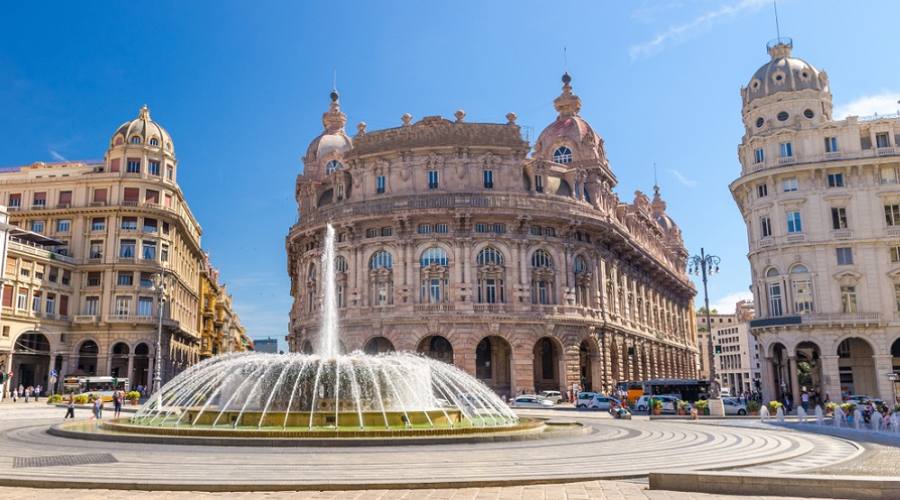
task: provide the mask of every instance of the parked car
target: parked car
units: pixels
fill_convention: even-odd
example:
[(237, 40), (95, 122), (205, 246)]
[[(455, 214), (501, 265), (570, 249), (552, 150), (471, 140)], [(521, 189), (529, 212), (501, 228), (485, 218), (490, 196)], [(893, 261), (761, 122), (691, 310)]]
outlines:
[(561, 401), (562, 397), (560, 391), (550, 390), (540, 392), (540, 397), (553, 402), (553, 404), (557, 404)]
[(619, 407), (621, 404), (619, 400), (615, 398), (606, 396), (599, 395), (595, 395), (588, 403), (584, 408), (602, 410), (606, 411), (610, 410), (611, 406)]
[[(659, 399), (666, 398), (673, 399), (677, 402), (680, 398), (676, 395), (642, 395), (637, 401), (635, 405), (636, 410), (641, 411), (648, 411), (650, 407), (649, 401), (651, 398), (655, 398)], [(663, 401), (663, 410), (666, 411), (666, 401)], [(672, 409), (673, 413), (675, 410), (675, 406)]]
[(598, 396), (599, 394), (595, 392), (580, 392), (577, 396), (576, 404), (576, 408), (585, 408), (595, 396)]
[(540, 408), (544, 409), (553, 407), (554, 403), (550, 400), (544, 398), (537, 395), (519, 395), (511, 402), (510, 406), (516, 408)]
[(748, 414), (748, 410), (746, 404), (740, 401), (738, 398), (724, 397), (722, 399), (724, 407), (725, 415), (738, 415), (742, 416)]

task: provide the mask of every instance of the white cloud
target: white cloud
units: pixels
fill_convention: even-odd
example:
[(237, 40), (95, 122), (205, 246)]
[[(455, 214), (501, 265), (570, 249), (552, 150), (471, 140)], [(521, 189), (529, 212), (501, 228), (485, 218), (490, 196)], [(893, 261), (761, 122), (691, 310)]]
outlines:
[(753, 294), (749, 291), (744, 291), (742, 292), (733, 292), (714, 300), (710, 305), (711, 310), (715, 310), (721, 314), (729, 314), (735, 312), (735, 306), (738, 301), (745, 300), (753, 301)]
[(841, 119), (851, 116), (867, 117), (875, 114), (884, 115), (897, 113), (900, 106), (900, 92), (892, 91), (884, 91), (880, 93), (872, 95), (862, 96), (850, 102), (836, 106), (834, 113), (834, 118)]
[(684, 174), (677, 170), (673, 169), (669, 169), (668, 172), (672, 174), (682, 185), (689, 188), (693, 188), (697, 185), (697, 181), (687, 178)]
[(64, 162), (68, 161), (64, 156), (55, 150), (51, 148), (50, 150), (49, 148), (49, 153), (54, 160)]
[(722, 6), (717, 9), (705, 12), (685, 23), (671, 26), (665, 30), (657, 34), (651, 39), (629, 47), (629, 54), (632, 60), (652, 55), (660, 51), (669, 43), (678, 42), (703, 29), (708, 28), (716, 23), (733, 17), (743, 12), (757, 9), (765, 5), (770, 5), (769, 0), (740, 0), (739, 2)]

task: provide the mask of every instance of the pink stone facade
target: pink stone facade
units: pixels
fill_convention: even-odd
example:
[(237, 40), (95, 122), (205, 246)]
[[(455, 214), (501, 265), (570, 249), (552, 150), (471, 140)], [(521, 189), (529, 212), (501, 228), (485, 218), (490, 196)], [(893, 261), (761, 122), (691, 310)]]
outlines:
[(292, 351), (317, 351), (321, 294), (321, 256), (326, 223), (335, 226), (342, 349), (375, 352), (398, 350), (417, 351), (455, 364), (503, 394), (579, 388), (608, 391), (619, 381), (696, 376), (696, 335), (693, 311), (694, 288), (685, 272), (687, 255), (678, 226), (668, 216), (657, 188), (653, 199), (637, 191), (632, 203), (621, 202), (613, 190), (617, 180), (606, 158), (603, 140), (579, 114), (581, 104), (565, 74), (562, 94), (553, 102), (559, 114), (532, 145), (523, 139), (514, 113), (508, 113), (506, 123), (468, 123), (460, 110), (452, 121), (435, 115), (415, 121), (407, 113), (397, 128), (369, 132), (361, 122), (354, 137), (347, 135), (337, 92), (323, 118), (324, 132), (312, 142), (303, 158), (304, 170), (297, 180), (298, 222), (292, 226), (286, 240), (293, 299), (288, 343)]

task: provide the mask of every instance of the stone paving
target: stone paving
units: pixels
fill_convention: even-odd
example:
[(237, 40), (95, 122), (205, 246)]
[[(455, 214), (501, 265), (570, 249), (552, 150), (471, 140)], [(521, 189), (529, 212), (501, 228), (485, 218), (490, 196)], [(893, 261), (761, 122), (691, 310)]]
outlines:
[[(776, 497), (735, 496), (650, 490), (645, 485), (621, 481), (591, 481), (552, 485), (516, 486), (512, 487), (412, 490), (382, 490), (317, 492), (311, 491), (261, 493), (152, 492), (128, 491), (127, 498), (137, 500), (238, 499), (279, 500), (283, 499), (302, 500), (338, 499), (343, 500), (710, 500), (723, 499), (746, 500), (775, 500)], [(67, 500), (84, 500), (100, 498), (118, 498), (122, 492), (110, 490), (88, 490), (56, 489), (51, 492), (53, 498), (63, 498)], [(12, 500), (30, 500), (47, 496), (51, 491), (25, 488), (0, 488), (0, 498)], [(778, 499), (789, 500), (794, 497), (777, 497)]]

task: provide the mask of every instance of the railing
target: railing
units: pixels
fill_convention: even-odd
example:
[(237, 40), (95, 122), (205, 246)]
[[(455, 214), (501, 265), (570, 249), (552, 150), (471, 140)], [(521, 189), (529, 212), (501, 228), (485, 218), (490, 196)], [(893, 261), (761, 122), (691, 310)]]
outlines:
[(796, 162), (796, 158), (792, 156), (788, 156), (790, 157), (781, 157), (778, 159), (778, 163), (782, 165), (785, 164), (791, 164)]
[(876, 148), (876, 155), (879, 156), (890, 156), (895, 154), (895, 148), (893, 147), (880, 147)]
[(501, 303), (480, 303), (478, 304), (473, 304), (473, 312), (478, 313), (503, 313), (508, 312), (512, 310), (511, 306)]
[(878, 323), (881, 315), (877, 312), (858, 312), (856, 313), (814, 313), (799, 315), (789, 315), (755, 319), (750, 321), (750, 328), (756, 328), (797, 325), (802, 324), (819, 325), (828, 324), (832, 325), (863, 324), (867, 324)]
[(856, 151), (840, 151), (818, 154), (796, 154), (790, 157), (778, 157), (777, 161), (769, 160), (759, 163), (750, 163), (746, 169), (748, 173), (758, 172), (767, 169), (790, 164), (800, 164), (819, 163), (829, 161), (834, 161), (851, 160), (873, 158), (900, 155), (900, 147), (886, 147), (882, 148), (877, 148), (863, 149)]
[(842, 158), (842, 152), (840, 151), (833, 151), (831, 152), (826, 152), (824, 155), (824, 159), (829, 160), (833, 160)]
[(107, 319), (110, 322), (127, 322), (136, 323), (155, 322), (156, 317), (151, 315), (140, 315), (122, 314), (124, 315), (116, 314), (110, 314)]
[(431, 313), (438, 313), (451, 312), (455, 311), (455, 304), (415, 304), (414, 307), (414, 312)]
[(848, 239), (851, 237), (852, 233), (850, 229), (841, 229), (839, 230), (834, 230), (833, 229), (832, 234), (835, 239)]
[(98, 315), (74, 315), (74, 323), (96, 323), (98, 320)]
[(55, 260), (72, 264), (76, 262), (72, 257), (60, 254), (49, 250), (39, 245), (10, 236), (9, 241), (10, 245), (10, 249), (14, 249), (24, 253), (50, 260)]

